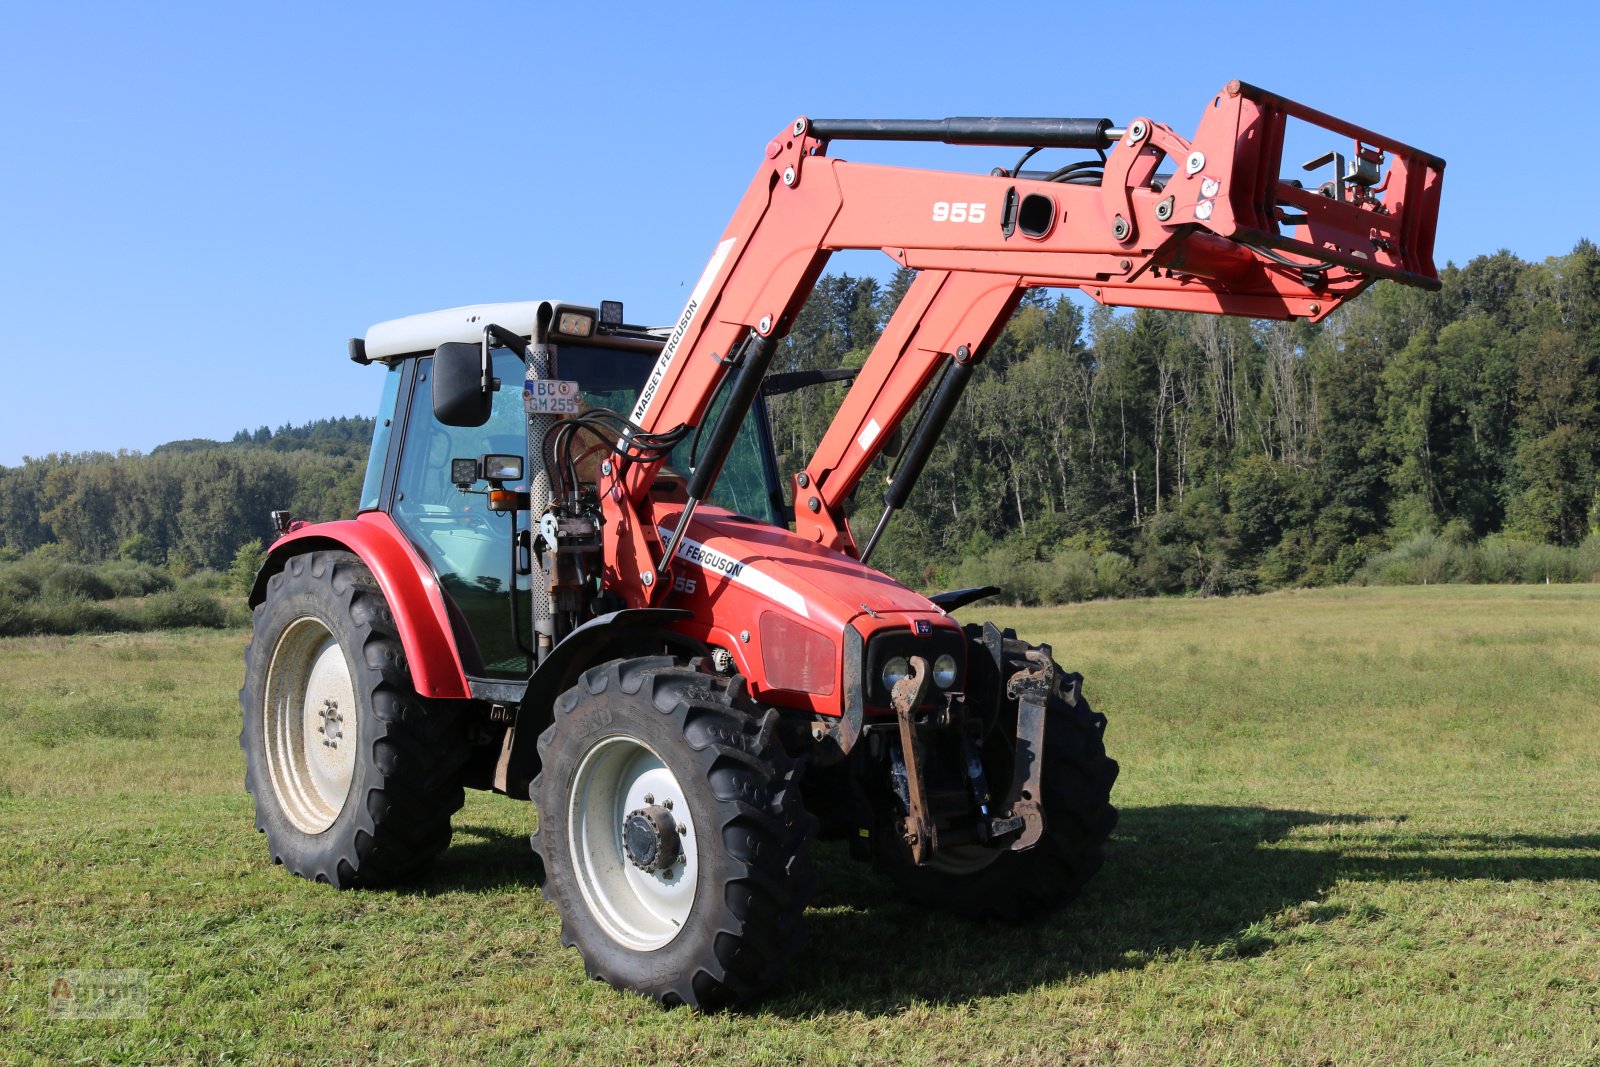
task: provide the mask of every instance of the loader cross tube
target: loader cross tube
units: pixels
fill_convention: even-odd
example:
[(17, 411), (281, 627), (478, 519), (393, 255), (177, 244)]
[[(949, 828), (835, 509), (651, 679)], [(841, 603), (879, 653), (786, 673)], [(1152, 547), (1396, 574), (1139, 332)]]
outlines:
[(1109, 119), (1057, 118), (952, 117), (938, 120), (846, 119), (816, 119), (799, 121), (807, 123), (810, 134), (821, 141), (850, 139), (855, 140), (940, 142), (952, 145), (1005, 146), (1039, 146), (1096, 149), (1107, 147), (1122, 134)]

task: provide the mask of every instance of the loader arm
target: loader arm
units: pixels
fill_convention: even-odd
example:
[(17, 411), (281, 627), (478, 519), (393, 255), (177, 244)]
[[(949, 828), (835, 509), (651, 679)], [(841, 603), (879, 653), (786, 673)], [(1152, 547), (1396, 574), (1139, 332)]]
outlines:
[[(1079, 288), (1101, 303), (1265, 318), (1318, 320), (1380, 278), (1437, 289), (1432, 253), (1444, 164), (1438, 157), (1240, 82), (1231, 83), (1211, 101), (1192, 140), (1144, 117), (1119, 128), (1103, 119), (798, 120), (773, 141), (640, 394), (631, 418), (648, 433), (701, 424), (717, 395), (724, 397), (687, 488), (689, 503), (677, 520), (677, 533), (709, 491), (777, 348), (834, 250), (877, 248), (920, 275), (890, 323), (808, 469), (796, 477), (798, 526), (813, 539), (848, 553), (855, 546), (839, 512), (842, 501), (941, 365), (971, 366), (985, 352), (1029, 287)], [(1108, 149), (1102, 166), (1063, 175), (969, 174), (852, 163), (826, 156), (829, 141), (849, 138)], [(645, 511), (659, 461), (618, 463), (601, 489), (610, 531), (606, 548), (607, 576), (635, 607), (658, 600), (678, 533), (663, 540)], [(1314, 192), (1282, 177), (1285, 130), (1290, 118), (1353, 141), (1351, 170)]]
[[(937, 375), (953, 403), (968, 376), (1013, 313), (1024, 292), (1015, 276), (930, 270), (918, 273), (873, 349), (803, 472), (793, 477), (796, 532), (827, 547), (853, 555), (861, 555), (844, 516), (844, 504), (884, 445)], [(932, 404), (906, 443), (894, 481), (908, 488), (914, 482), (942, 423)], [(973, 332), (988, 322), (985, 333)]]

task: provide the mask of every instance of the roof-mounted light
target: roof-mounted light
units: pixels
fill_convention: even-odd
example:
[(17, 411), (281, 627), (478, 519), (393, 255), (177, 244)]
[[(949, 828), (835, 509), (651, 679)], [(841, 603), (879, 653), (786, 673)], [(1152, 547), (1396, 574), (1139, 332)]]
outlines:
[(623, 325), (623, 302), (613, 300), (605, 300), (600, 303), (599, 312), (599, 322), (602, 326), (611, 327), (619, 327)]
[(561, 336), (586, 338), (593, 335), (597, 313), (594, 309), (558, 306), (552, 332)]

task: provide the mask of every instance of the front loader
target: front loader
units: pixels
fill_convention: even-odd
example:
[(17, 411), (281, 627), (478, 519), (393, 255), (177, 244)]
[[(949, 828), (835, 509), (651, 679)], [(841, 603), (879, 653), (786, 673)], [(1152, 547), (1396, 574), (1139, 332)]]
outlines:
[[(805, 853), (815, 835), (843, 838), (910, 899), (970, 916), (1025, 919), (1070, 899), (1096, 870), (1116, 817), (1109, 795), (1118, 769), (1103, 748), (1104, 721), (1048, 647), (952, 615), (992, 589), (923, 596), (868, 565), (877, 540), (909, 495), (967, 384), (1029, 287), (1077, 288), (1103, 304), (1315, 321), (1379, 279), (1437, 288), (1431, 256), (1443, 171), (1441, 159), (1237, 81), (1209, 100), (1192, 139), (1144, 117), (1118, 125), (1103, 119), (797, 120), (775, 137), (678, 320), (659, 330), (626, 324), (620, 303), (517, 302), (460, 308), (381, 323), (350, 344), (352, 359), (385, 368), (382, 406), (356, 518), (310, 525), (286, 517), (250, 596), (255, 618), (241, 699), (248, 785), (273, 858), (298, 875), (347, 888), (411, 876), (446, 847), (466, 787), (535, 802), (537, 876), (591, 975), (671, 1004), (710, 1008), (755, 996), (776, 981), (798, 941), (812, 882)], [(849, 373), (768, 374), (775, 352), (834, 250), (876, 248), (917, 273), (804, 470), (778, 471), (765, 397)], [(847, 140), (923, 140), (1027, 150), (1016, 164), (977, 174), (854, 164), (827, 154)], [(902, 442), (882, 512), (861, 542), (846, 517), (853, 490), (892, 437)], [(1283, 177), (1285, 137), (1292, 128), (1341, 143), (1299, 178)], [(1064, 149), (1084, 158), (1026, 169)]]

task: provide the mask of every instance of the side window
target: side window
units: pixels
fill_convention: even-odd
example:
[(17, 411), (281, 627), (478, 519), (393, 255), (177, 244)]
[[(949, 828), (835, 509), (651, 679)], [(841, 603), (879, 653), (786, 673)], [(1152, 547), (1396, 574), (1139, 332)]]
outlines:
[(375, 422), (374, 434), (362, 486), (359, 510), (366, 510), (378, 507), (393, 421), (397, 416), (395, 409), (402, 375), (401, 364), (387, 368)]
[(521, 394), (522, 364), (514, 354), (499, 349), (495, 354), (495, 374), (504, 384), (494, 396), (491, 419), (482, 427), (449, 427), (432, 417), (432, 359), (420, 359), (398, 468), (393, 517), (417, 549), (428, 559), (473, 632), (485, 665), (491, 673), (526, 674), (527, 661), (515, 644), (509, 618), (511, 516), (488, 511), (484, 495), (461, 493), (450, 480), (450, 459), (493, 453), (523, 454), (525, 448)]
[[(757, 426), (758, 408), (754, 407), (741, 426), (711, 494), (710, 502), (741, 514), (781, 525), (781, 521), (772, 512)], [(674, 449), (670, 462), (672, 467), (684, 473), (691, 469), (698, 437), (693, 437)], [(713, 424), (725, 398), (725, 392), (707, 413), (703, 424), (708, 428)]]

